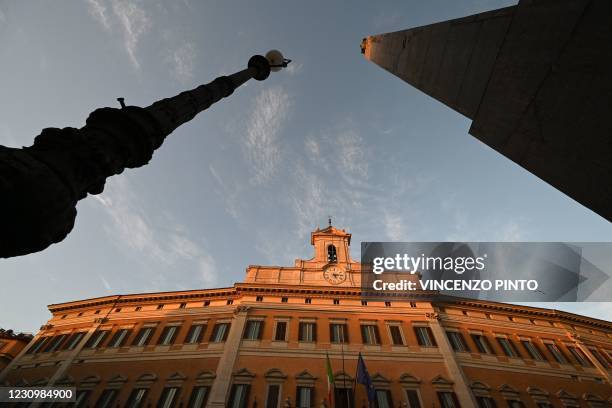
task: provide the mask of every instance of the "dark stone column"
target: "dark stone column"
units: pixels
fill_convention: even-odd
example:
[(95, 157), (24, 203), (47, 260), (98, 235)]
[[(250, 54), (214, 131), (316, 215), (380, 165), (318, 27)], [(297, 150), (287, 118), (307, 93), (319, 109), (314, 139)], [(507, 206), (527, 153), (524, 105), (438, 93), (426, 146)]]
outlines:
[(119, 109), (103, 108), (92, 111), (83, 128), (46, 128), (36, 137), (32, 146), (19, 149), (0, 146), (0, 257), (11, 257), (39, 251), (64, 239), (74, 226), (77, 202), (90, 194), (100, 194), (108, 177), (121, 173), (127, 168), (136, 168), (146, 165), (167, 136), (179, 126), (224, 97), (231, 95), (235, 89), (250, 79), (263, 80), (270, 75), (270, 64), (264, 56), (254, 56), (249, 60), (248, 68), (232, 75), (220, 77), (210, 83), (172, 97), (158, 101), (145, 108), (130, 106)]

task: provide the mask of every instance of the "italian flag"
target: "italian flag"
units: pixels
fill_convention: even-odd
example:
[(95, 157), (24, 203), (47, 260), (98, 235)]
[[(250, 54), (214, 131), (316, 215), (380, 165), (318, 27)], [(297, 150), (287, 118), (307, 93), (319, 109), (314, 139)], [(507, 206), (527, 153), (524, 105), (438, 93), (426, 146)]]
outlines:
[(334, 377), (328, 353), (326, 353), (326, 369), (327, 373), (328, 391), (328, 401), (330, 408), (332, 405), (332, 389), (334, 382)]

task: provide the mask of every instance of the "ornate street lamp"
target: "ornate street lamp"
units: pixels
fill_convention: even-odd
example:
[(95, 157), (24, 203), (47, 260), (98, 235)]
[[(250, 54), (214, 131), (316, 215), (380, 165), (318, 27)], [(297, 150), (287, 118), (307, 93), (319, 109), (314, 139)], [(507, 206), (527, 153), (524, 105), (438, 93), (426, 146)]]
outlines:
[(169, 98), (158, 101), (147, 107), (125, 106), (123, 98), (118, 98), (122, 108), (100, 108), (90, 114), (83, 128), (46, 128), (36, 137), (32, 146), (19, 149), (0, 146), (0, 257), (12, 257), (40, 251), (52, 244), (62, 241), (73, 228), (77, 212), (76, 203), (90, 194), (101, 194), (108, 177), (122, 173), (124, 169), (141, 167), (150, 161), (155, 150), (161, 146), (165, 138), (183, 123), (187, 122), (219, 100), (232, 94), (235, 89), (252, 78), (261, 81), (267, 79), (271, 71), (278, 71), (291, 62), (278, 51), (272, 50), (264, 56), (256, 55), (250, 58), (247, 68), (231, 75), (217, 78), (211, 82)]

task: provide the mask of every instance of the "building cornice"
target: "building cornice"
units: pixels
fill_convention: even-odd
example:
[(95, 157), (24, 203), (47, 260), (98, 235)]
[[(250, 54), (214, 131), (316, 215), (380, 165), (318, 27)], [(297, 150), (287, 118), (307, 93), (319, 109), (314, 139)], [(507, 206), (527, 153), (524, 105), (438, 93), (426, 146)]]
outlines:
[(277, 284), (237, 283), (232, 287), (182, 291), (141, 293), (101, 297), (49, 305), (50, 312), (54, 314), (67, 311), (82, 309), (88, 309), (113, 305), (137, 304), (141, 305), (175, 301), (180, 302), (196, 301), (219, 298), (235, 299), (244, 294), (291, 296), (355, 298), (363, 300), (386, 300), (429, 301), (439, 306), (461, 306), (489, 311), (517, 314), (527, 316), (537, 316), (573, 323), (579, 323), (601, 328), (612, 331), (612, 323), (607, 321), (575, 314), (569, 312), (489, 301), (474, 300), (440, 295), (435, 292), (411, 292), (409, 296), (404, 292), (365, 292), (359, 287), (290, 285)]

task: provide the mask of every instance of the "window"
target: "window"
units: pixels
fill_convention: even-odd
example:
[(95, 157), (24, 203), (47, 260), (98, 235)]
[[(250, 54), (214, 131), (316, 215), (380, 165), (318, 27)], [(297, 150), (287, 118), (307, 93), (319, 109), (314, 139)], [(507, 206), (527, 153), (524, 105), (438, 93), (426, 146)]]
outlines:
[(415, 302), (410, 302), (410, 307), (412, 308), (416, 308), (416, 306), (417, 306)]
[(591, 348), (589, 349), (591, 353), (604, 368), (609, 368), (609, 365), (607, 361), (603, 356), (598, 350), (594, 348)]
[(567, 364), (567, 360), (560, 350), (557, 346), (556, 344), (550, 343), (545, 343), (545, 345), (548, 350), (558, 363), (563, 364)]
[(507, 402), (508, 408), (525, 408), (525, 406), (523, 402), (519, 400), (508, 400)]
[(135, 311), (141, 311), (142, 309), (142, 307), (141, 306), (137, 306), (135, 309)]
[(146, 328), (141, 328), (137, 335), (132, 344), (132, 346), (144, 346), (148, 344), (153, 333), (155, 328), (153, 327), (144, 327)]
[(44, 350), (44, 352), (54, 352), (58, 350), (60, 346), (66, 338), (68, 334), (61, 334), (63, 335), (56, 336), (52, 338), (53, 339), (49, 341), (47, 346)]
[(93, 313), (95, 314), (99, 314), (100, 312), (100, 310), (97, 310)]
[(72, 350), (77, 346), (84, 336), (86, 332), (76, 332), (71, 335), (65, 343), (64, 342), (63, 350)]
[(116, 308), (115, 311), (117, 313), (121, 312), (121, 308)]
[(232, 305), (233, 303), (233, 299), (228, 299), (226, 303), (228, 305)]
[(83, 408), (85, 407), (90, 394), (90, 390), (78, 390), (76, 391), (74, 407), (77, 408)]
[(193, 388), (188, 404), (188, 408), (204, 408), (206, 403), (209, 391), (209, 387), (202, 386), (198, 386)]
[(250, 388), (250, 385), (244, 384), (234, 384), (231, 390), (229, 402), (229, 408), (247, 408), (247, 405)]
[(536, 404), (537, 408), (554, 408), (554, 407), (551, 403), (547, 402), (536, 402)]
[(262, 331), (261, 329), (264, 322), (257, 320), (248, 320), (246, 326), (243, 338), (249, 340), (257, 340), (261, 338)]
[(211, 335), (210, 342), (224, 342), (227, 338), (228, 333), (230, 324), (228, 323), (217, 323), (214, 327)]
[(497, 337), (497, 340), (501, 347), (504, 352), (505, 355), (509, 357), (519, 357), (518, 351), (516, 349), (513, 342), (510, 339), (502, 337)]
[(334, 305), (338, 305), (340, 304), (340, 300), (338, 299), (333, 299), (333, 303)]
[(142, 407), (148, 392), (148, 388), (136, 388), (132, 390), (129, 396), (125, 406), (127, 408), (138, 408)]
[(307, 304), (311, 304), (312, 300), (311, 298), (305, 298), (305, 303)]
[(276, 341), (286, 341), (287, 323), (288, 322), (282, 321), (277, 321), (276, 323), (276, 327), (274, 339)]
[(117, 391), (119, 390), (113, 389), (107, 389), (103, 391), (96, 404), (96, 408), (111, 408), (117, 396)]
[(375, 408), (393, 408), (393, 402), (392, 404), (391, 394), (389, 390), (375, 390)]
[(337, 261), (337, 254), (336, 247), (333, 245), (329, 245), (328, 248), (328, 259), (327, 259), (329, 263), (336, 263)]
[(429, 327), (415, 327), (414, 329), (417, 339), (418, 345), (425, 347), (437, 347), (432, 331)]
[(51, 337), (47, 336), (45, 337), (41, 337), (28, 349), (26, 353), (29, 354), (37, 353), (45, 344)]
[(441, 408), (459, 408), (460, 406), (458, 402), (457, 398), (454, 392), (445, 391), (443, 392), (437, 392), (438, 397), (440, 404)]
[(296, 408), (310, 408), (314, 407), (315, 400), (314, 395), (314, 388), (312, 387), (298, 386), (296, 393)]
[(298, 340), (304, 342), (316, 342), (316, 323), (312, 322), (300, 322), (298, 332)]
[(174, 343), (176, 335), (180, 329), (180, 326), (166, 326), (162, 332), (162, 333), (158, 341), (159, 346), (160, 345), (170, 345)]
[(68, 315), (63, 315), (62, 314), (61, 319), (65, 319), (67, 316)]
[(391, 302), (389, 301), (385, 301), (385, 307), (391, 307)]
[(472, 334), (471, 336), (473, 340), (476, 345), (479, 352), (483, 354), (493, 354), (491, 347), (486, 336), (478, 334)]
[(404, 343), (401, 331), (401, 327), (398, 325), (390, 325), (389, 327), (392, 343), (394, 345), (404, 345)]
[(280, 389), (280, 385), (276, 384), (270, 384), (272, 385), (268, 385), (265, 408), (278, 408)]
[(80, 312), (76, 315), (79, 317), (83, 315), (83, 312)]
[(380, 344), (380, 338), (378, 328), (375, 324), (362, 324), (361, 327), (362, 343), (370, 345), (376, 345)]
[(178, 399), (178, 395), (180, 390), (178, 387), (165, 387), (163, 390), (157, 405), (157, 408), (172, 408), (175, 404)]
[(467, 345), (463, 336), (460, 332), (447, 331), (447, 336), (452, 347), (454, 351), (459, 352), (469, 352), (470, 350)]
[(114, 335), (111, 339), (108, 345), (108, 347), (115, 348), (122, 347), (128, 338), (131, 331), (130, 329), (119, 329)]
[(206, 329), (206, 325), (202, 324), (195, 324), (190, 327), (184, 342), (187, 344), (191, 344), (200, 343), (202, 337)]
[(345, 324), (332, 323), (330, 326), (330, 341), (333, 343), (348, 343), (348, 336), (347, 325)]
[(534, 344), (529, 340), (522, 340), (521, 342), (531, 358), (534, 360), (543, 361), (545, 361), (545, 359), (540, 351), (535, 344)]
[(100, 330), (102, 331), (97, 331), (92, 335), (85, 346), (87, 348), (97, 348), (101, 346), (104, 340), (110, 331), (106, 330)]
[(179, 306), (180, 309), (182, 309), (186, 308), (187, 303), (186, 305), (186, 303), (181, 303)]
[(478, 408), (496, 408), (497, 406), (494, 399), (490, 397), (486, 397), (480, 396), (476, 398)]
[(210, 305), (210, 301), (208, 300), (204, 302), (203, 306), (207, 307), (208, 306)]
[(406, 395), (408, 403), (408, 408), (421, 408), (421, 405), (419, 396), (417, 390), (406, 390)]
[(354, 400), (354, 392), (352, 388), (340, 388), (334, 387), (334, 394), (333, 399), (334, 403), (333, 408), (351, 408), (355, 407)]
[(282, 297), (281, 300), (282, 303), (286, 303), (288, 302), (288, 298), (286, 297)]
[(256, 296), (256, 301), (258, 302), (262, 302), (263, 300), (263, 296)]
[(367, 306), (368, 302), (366, 300), (362, 300), (361, 303), (362, 306)]
[(163, 309), (164, 305), (162, 304), (160, 304), (157, 306), (157, 310), (159, 310)]
[(581, 366), (585, 367), (592, 366), (588, 358), (579, 348), (572, 346), (567, 346), (567, 348), (575, 359)]

